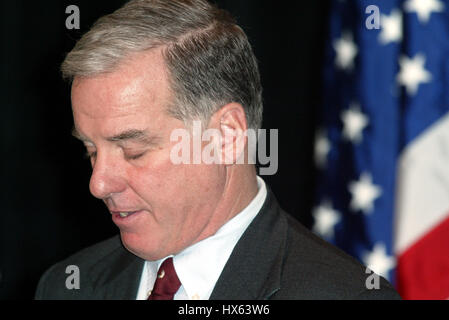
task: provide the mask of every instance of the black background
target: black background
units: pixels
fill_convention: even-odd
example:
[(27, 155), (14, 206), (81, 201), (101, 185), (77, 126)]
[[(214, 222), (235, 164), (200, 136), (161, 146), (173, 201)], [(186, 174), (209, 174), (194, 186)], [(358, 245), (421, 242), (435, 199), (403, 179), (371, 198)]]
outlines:
[[(39, 277), (49, 266), (82, 248), (118, 233), (104, 204), (89, 194), (88, 185), (91, 170), (89, 162), (83, 159), (83, 145), (71, 137), (72, 121), (69, 86), (61, 80), (59, 67), (66, 53), (97, 18), (120, 7), (126, 1), (1, 1), (1, 116), (2, 159), (0, 225), (0, 299), (32, 299)], [(311, 223), (310, 213), (314, 194), (313, 146), (315, 126), (321, 93), (321, 65), (326, 38), (328, 1), (277, 2), (266, 0), (224, 0), (215, 2), (234, 15), (249, 37), (259, 62), (264, 90), (264, 129), (279, 129), (279, 170), (274, 176), (264, 176), (284, 209), (296, 217), (308, 227)], [(80, 8), (81, 30), (66, 30), (66, 7), (73, 4)]]

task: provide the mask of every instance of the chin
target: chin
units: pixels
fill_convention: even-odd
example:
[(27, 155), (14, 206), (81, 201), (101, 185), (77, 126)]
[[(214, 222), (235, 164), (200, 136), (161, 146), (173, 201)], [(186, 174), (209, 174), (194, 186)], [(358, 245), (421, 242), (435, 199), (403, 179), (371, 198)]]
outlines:
[(134, 233), (122, 232), (121, 230), (120, 234), (122, 243), (126, 249), (135, 255), (145, 260), (152, 261), (158, 260), (170, 255), (167, 253), (160, 247), (162, 246), (157, 245), (158, 241), (149, 239), (144, 239), (140, 236)]

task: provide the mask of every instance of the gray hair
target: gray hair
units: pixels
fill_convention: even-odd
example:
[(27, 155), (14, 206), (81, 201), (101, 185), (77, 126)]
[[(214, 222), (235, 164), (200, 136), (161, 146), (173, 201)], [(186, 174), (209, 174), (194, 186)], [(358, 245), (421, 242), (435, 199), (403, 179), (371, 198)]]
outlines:
[(76, 77), (89, 77), (113, 71), (129, 54), (159, 47), (163, 48), (163, 56), (169, 72), (169, 78), (174, 100), (168, 108), (169, 114), (187, 123), (194, 119), (208, 121), (215, 111), (227, 103), (234, 102), (240, 103), (244, 108), (249, 128), (259, 129), (262, 121), (262, 91), (257, 62), (246, 35), (227, 12), (216, 7), (204, 0), (133, 0), (111, 14), (101, 17), (92, 27), (76, 44), (72, 51), (68, 53), (61, 67), (64, 78), (71, 81)]

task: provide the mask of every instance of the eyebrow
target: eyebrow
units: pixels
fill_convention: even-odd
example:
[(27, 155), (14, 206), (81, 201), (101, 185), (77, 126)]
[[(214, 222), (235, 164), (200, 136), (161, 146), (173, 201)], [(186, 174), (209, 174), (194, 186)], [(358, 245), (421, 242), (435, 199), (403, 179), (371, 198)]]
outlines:
[(87, 141), (91, 142), (90, 141), (89, 139), (85, 137), (81, 134), (79, 132), (76, 128), (77, 127), (73, 127), (71, 132), (72, 136), (79, 140), (83, 141), (83, 142)]
[[(144, 130), (130, 129), (113, 136), (105, 138), (107, 141), (114, 142), (120, 142), (131, 141), (129, 140), (140, 142), (138, 143), (150, 144), (153, 142), (153, 138), (149, 136)], [(72, 135), (76, 138), (84, 142), (90, 142), (90, 140), (84, 136), (74, 127), (72, 131)]]
[(132, 140), (144, 143), (150, 143), (151, 141), (150, 137), (149, 137), (145, 131), (141, 130), (133, 129), (129, 129), (131, 130), (128, 130), (118, 134), (111, 137), (106, 138), (107, 141), (114, 142), (120, 142), (125, 141)]

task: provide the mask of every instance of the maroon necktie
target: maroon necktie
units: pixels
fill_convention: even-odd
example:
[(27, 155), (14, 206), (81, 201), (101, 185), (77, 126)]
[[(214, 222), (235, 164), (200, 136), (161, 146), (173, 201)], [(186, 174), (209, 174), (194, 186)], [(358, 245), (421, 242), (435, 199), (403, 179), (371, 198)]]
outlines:
[(152, 291), (147, 300), (172, 300), (175, 294), (181, 286), (181, 283), (175, 271), (173, 263), (173, 259), (170, 257), (165, 260), (161, 265), (159, 269), (155, 283)]

